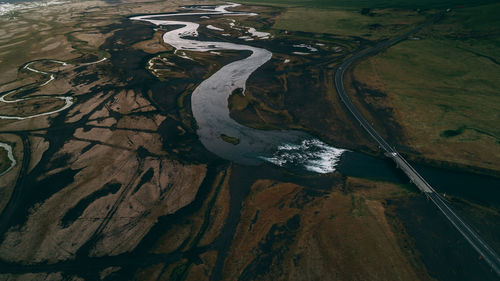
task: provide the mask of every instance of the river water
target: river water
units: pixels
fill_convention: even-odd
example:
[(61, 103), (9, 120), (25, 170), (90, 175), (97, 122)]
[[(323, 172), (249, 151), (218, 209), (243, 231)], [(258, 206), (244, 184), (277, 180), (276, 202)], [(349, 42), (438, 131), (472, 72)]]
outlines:
[[(234, 16), (244, 15), (251, 16), (256, 14), (237, 12), (232, 12), (225, 10), (239, 5), (229, 4), (216, 7), (199, 7), (193, 6), (188, 8), (202, 10), (202, 12), (161, 14), (132, 17), (132, 20), (146, 21), (158, 26), (181, 26), (163, 35), (164, 42), (171, 45), (178, 51), (190, 51), (201, 52), (227, 50), (251, 51), (250, 57), (227, 64), (199, 85), (192, 94), (191, 101), (193, 114), (198, 126), (197, 132), (201, 141), (208, 150), (221, 157), (238, 163), (254, 165), (267, 162), (296, 171), (303, 170), (316, 173), (328, 173), (336, 170), (345, 175), (406, 184), (408, 180), (388, 159), (380, 159), (330, 146), (303, 132), (290, 130), (266, 131), (251, 128), (241, 125), (229, 117), (228, 98), (234, 90), (240, 89), (244, 91), (246, 82), (249, 76), (272, 57), (272, 53), (264, 49), (246, 45), (224, 42), (212, 42), (196, 40), (199, 24), (193, 22), (166, 20), (170, 17), (219, 15)], [(452, 194), (486, 204), (500, 207), (500, 179), (467, 173), (449, 171), (416, 165), (415, 167), (438, 192)], [(235, 145), (222, 140), (221, 135), (239, 139), (239, 143)]]
[[(130, 19), (149, 22), (158, 26), (182, 26), (164, 34), (163, 38), (164, 42), (174, 47), (177, 51), (186, 51), (202, 52), (228, 50), (250, 51), (251, 55), (246, 58), (233, 62), (224, 66), (210, 77), (202, 82), (193, 92), (191, 98), (192, 111), (198, 127), (197, 133), (200, 140), (207, 149), (222, 158), (243, 164), (254, 165), (267, 161), (280, 166), (292, 168), (301, 168), (312, 172), (323, 173), (333, 172), (340, 157), (345, 150), (332, 147), (303, 132), (286, 130), (263, 131), (244, 126), (230, 118), (228, 104), (228, 98), (235, 90), (239, 89), (244, 92), (247, 80), (251, 74), (272, 58), (272, 53), (265, 49), (235, 43), (202, 41), (193, 38), (197, 37), (199, 24), (193, 22), (164, 20), (169, 17), (219, 15), (244, 16), (253, 16), (253, 13), (230, 12), (225, 9), (238, 6), (238, 4), (229, 4), (211, 8), (207, 7), (200, 8), (204, 12), (148, 15), (135, 17)], [(224, 135), (238, 140), (237, 144), (230, 143), (222, 139)]]
[[(0, 114), (0, 119), (11, 120), (22, 120), (34, 118), (54, 114), (65, 110), (73, 105), (74, 101), (73, 97), (67, 96), (44, 96), (40, 95), (32, 97), (25, 98), (9, 99), (9, 96), (15, 95), (18, 91), (23, 90), (23, 87), (19, 88), (21, 89), (10, 91), (0, 96), (0, 103), (17, 103), (30, 100), (43, 99), (49, 98), (54, 99), (59, 99), (64, 101), (64, 105), (56, 110), (23, 116), (2, 115)], [(55, 78), (54, 74), (33, 68), (32, 65), (35, 62), (30, 62), (24, 66), (24, 69), (28, 70), (34, 73), (46, 76), (49, 76), (48, 80), (42, 83), (39, 87), (45, 86), (54, 80)], [(67, 63), (66, 62), (55, 60), (46, 60), (48, 61), (60, 64), (66, 67)]]

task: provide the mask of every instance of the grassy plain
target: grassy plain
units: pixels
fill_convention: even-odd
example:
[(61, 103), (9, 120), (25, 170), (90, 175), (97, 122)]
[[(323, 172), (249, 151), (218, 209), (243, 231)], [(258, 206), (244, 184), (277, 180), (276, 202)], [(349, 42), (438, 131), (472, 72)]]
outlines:
[[(429, 0), (421, 1), (386, 0), (366, 1), (360, 0), (356, 1), (338, 0), (311, 0), (307, 1), (291, 0), (274, 0), (270, 1), (252, 0), (243, 0), (242, 3), (248, 3), (283, 7), (287, 10), (277, 18), (273, 28), (286, 30), (358, 36), (369, 39), (377, 39), (389, 37), (402, 30), (424, 19), (426, 14), (433, 13), (438, 9), (453, 8), (457, 6), (473, 6), (496, 3), (492, 0), (472, 1), (467, 0), (463, 1), (452, 0), (442, 1), (435, 1)], [(369, 9), (365, 15), (361, 13), (362, 9)]]
[(269, 1), (255, 0), (240, 0), (239, 3), (245, 3), (262, 4), (276, 6), (299, 7), (304, 7), (321, 9), (330, 8), (390, 8), (413, 9), (421, 8), (419, 9), (431, 9), (448, 8), (462, 5), (469, 6), (475, 6), (494, 3), (498, 1), (492, 0), (445, 0), (443, 1), (427, 0), (420, 1), (414, 0), (409, 1), (405, 0), (356, 0), (352, 1), (348, 0), (308, 0), (304, 1), (300, 0), (273, 0)]
[(418, 157), (463, 166), (475, 167), (500, 172), (500, 97), (497, 92), (500, 87), (500, 40), (498, 39), (500, 20), (497, 16), (500, 11), (500, 4), (457, 9), (447, 14), (444, 20), (419, 32), (414, 39), (403, 42), (359, 64), (354, 71), (354, 79), (367, 88), (385, 93), (391, 106), (373, 99), (373, 105), (379, 108), (390, 107), (403, 132), (404, 140), (411, 148)]
[(332, 9), (321, 9), (298, 7), (288, 8), (283, 15), (278, 18), (273, 28), (297, 31), (301, 31), (319, 33), (328, 33), (349, 36), (358, 36), (370, 39), (377, 39), (391, 36), (395, 33), (425, 19), (425, 16), (414, 11), (410, 10), (378, 9), (370, 11), (371, 15), (362, 15), (359, 9), (350, 8)]
[[(379, 40), (395, 36), (443, 9), (452, 8), (439, 22), (426, 28), (405, 41), (359, 64), (351, 78), (360, 93), (358, 99), (366, 109), (365, 113), (375, 123), (380, 122), (379, 129), (400, 144), (400, 149), (416, 159), (457, 168), (459, 167), (497, 175), (500, 170), (500, 115), (499, 98), (497, 92), (500, 87), (499, 77), (500, 53), (500, 17), (500, 4), (490, 1), (319, 1), (278, 0), (267, 2), (250, 0), (245, 2), (280, 6), (285, 10), (274, 19), (273, 29), (334, 34), (342, 36), (357, 36), (367, 40)], [(362, 8), (370, 8), (368, 12), (362, 13)], [(392, 125), (388, 127), (386, 121), (390, 121)]]

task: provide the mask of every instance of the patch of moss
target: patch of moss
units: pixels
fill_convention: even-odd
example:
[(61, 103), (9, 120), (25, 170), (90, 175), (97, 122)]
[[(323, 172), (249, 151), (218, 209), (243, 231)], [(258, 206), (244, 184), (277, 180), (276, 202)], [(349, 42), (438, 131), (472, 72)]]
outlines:
[(455, 130), (446, 130), (441, 133), (441, 137), (449, 138), (452, 137), (457, 136), (463, 133), (465, 127), (461, 127)]
[(237, 138), (228, 136), (224, 134), (221, 134), (220, 136), (223, 141), (224, 139), (224, 141), (234, 145), (238, 145), (240, 142), (241, 141)]

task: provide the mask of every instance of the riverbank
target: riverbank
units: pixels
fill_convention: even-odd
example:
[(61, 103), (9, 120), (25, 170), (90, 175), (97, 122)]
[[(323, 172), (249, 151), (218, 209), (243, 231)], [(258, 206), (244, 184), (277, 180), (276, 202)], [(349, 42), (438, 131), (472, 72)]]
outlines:
[[(454, 266), (487, 280), (492, 279), (473, 255), (462, 256), (463, 245), (420, 194), (387, 160), (335, 147), (374, 153), (377, 149), (349, 117), (332, 88), (332, 74), (338, 62), (351, 52), (373, 43), (363, 38), (301, 32), (288, 33), (270, 28), (282, 9), (273, 7), (247, 6), (229, 9), (260, 14), (256, 16), (216, 16), (207, 14), (170, 19), (198, 24), (198, 36), (178, 36), (179, 41), (188, 40), (210, 49), (203, 53), (196, 49), (177, 51), (163, 40), (163, 35), (179, 29), (181, 25), (159, 25), (129, 20), (130, 16), (201, 9), (214, 11), (213, 5), (181, 7), (184, 3), (161, 2), (104, 4), (92, 2), (73, 18), (71, 46), (83, 55), (68, 62), (73, 64), (98, 63), (54, 71), (58, 64), (41, 63), (33, 69), (53, 71), (57, 77), (46, 87), (65, 87), (76, 102), (67, 110), (26, 120), (1, 120), (0, 129), (16, 136), (1, 140), (12, 144), (18, 164), (1, 179), (7, 179), (9, 187), (0, 189), (2, 203), (8, 205), (0, 215), (0, 278), (28, 279), (39, 278), (84, 278), (90, 280), (156, 280), (310, 279), (327, 280), (336, 278), (373, 280), (374, 272), (382, 281), (398, 276), (406, 280), (452, 280), (462, 275), (461, 270), (448, 274), (445, 270)], [(255, 49), (265, 50), (259, 54), (273, 53), (271, 58), (253, 72), (243, 64), (235, 69), (235, 85), (224, 92), (223, 107), (197, 105), (202, 109), (216, 110), (212, 116), (226, 115), (247, 128), (240, 131), (266, 136), (275, 131), (292, 134), (300, 130), (321, 139), (328, 144), (312, 139), (295, 143), (280, 143), (274, 161), (292, 156), (298, 159), (312, 146), (311, 155), (320, 149), (335, 162), (335, 172), (320, 173), (304, 169), (304, 165), (282, 167), (262, 161), (260, 165), (244, 165), (206, 148), (199, 133), (203, 119), (196, 118), (194, 94), (213, 93), (200, 85), (228, 65), (247, 59)], [(453, 190), (457, 183), (446, 196), (474, 221), (481, 221), (480, 230), (494, 240), (499, 229), (493, 226), (499, 218), (495, 202), (484, 202), (466, 190)], [(224, 131), (214, 136), (231, 148), (243, 144), (246, 136)], [(16, 65), (22, 79), (31, 79), (33, 72), (21, 70), (31, 59)], [(429, 178), (459, 178), (431, 168)], [(213, 50), (220, 41), (226, 46), (240, 45), (243, 50)], [(434, 259), (454, 262), (437, 270), (433, 263)], [(240, 84), (238, 73), (249, 74), (246, 84)], [(430, 246), (424, 241), (434, 241), (434, 235), (444, 242)], [(43, 94), (45, 85), (40, 92), (25, 93), (27, 98)], [(4, 85), (3, 91), (26, 80)], [(96, 54), (107, 54), (105, 60)], [(58, 59), (53, 52), (49, 59)]]

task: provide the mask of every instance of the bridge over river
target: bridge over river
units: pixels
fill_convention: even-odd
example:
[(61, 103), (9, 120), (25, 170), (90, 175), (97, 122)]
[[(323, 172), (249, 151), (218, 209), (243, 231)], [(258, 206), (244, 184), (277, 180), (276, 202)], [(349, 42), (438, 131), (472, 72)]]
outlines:
[(426, 26), (433, 23), (441, 18), (445, 14), (441, 13), (440, 14), (403, 34), (392, 39), (382, 42), (367, 50), (362, 51), (345, 60), (335, 72), (335, 87), (340, 98), (346, 107), (367, 133), (373, 138), (380, 148), (384, 151), (384, 155), (393, 160), (396, 164), (408, 177), (436, 206), (448, 220), (461, 234), (498, 276), (500, 276), (500, 259), (496, 252), (462, 219), (458, 216), (448, 204), (418, 172), (391, 146), (386, 142), (364, 117), (354, 105), (346, 93), (343, 82), (343, 78), (346, 70), (355, 62), (367, 56), (376, 54), (380, 51), (406, 39), (411, 34), (420, 30)]

